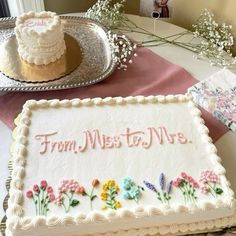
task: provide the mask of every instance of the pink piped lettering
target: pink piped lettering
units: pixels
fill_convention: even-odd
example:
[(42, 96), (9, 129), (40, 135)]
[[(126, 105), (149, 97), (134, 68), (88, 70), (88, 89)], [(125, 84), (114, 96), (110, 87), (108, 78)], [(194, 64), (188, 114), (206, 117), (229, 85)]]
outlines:
[(48, 140), (48, 138), (57, 134), (57, 132), (52, 132), (54, 133), (44, 134), (40, 134), (35, 136), (36, 140), (40, 140), (41, 142), (40, 144), (42, 148), (39, 152), (41, 154), (45, 154), (48, 150), (50, 146), (51, 141)]
[(143, 130), (138, 130), (126, 128), (124, 132), (117, 135), (110, 135), (103, 133), (98, 129), (91, 130), (87, 130), (83, 131), (82, 135), (79, 140), (60, 140), (56, 139), (57, 132), (36, 135), (35, 139), (39, 141), (40, 148), (39, 153), (42, 155), (48, 152), (51, 153), (55, 153), (70, 152), (76, 154), (82, 153), (88, 150), (98, 149), (102, 150), (111, 149), (115, 149), (123, 147), (136, 148), (141, 148), (148, 149), (154, 146), (160, 145), (175, 144), (187, 144), (191, 143), (184, 133), (180, 132), (170, 132), (166, 127), (162, 126), (156, 127), (148, 127)]

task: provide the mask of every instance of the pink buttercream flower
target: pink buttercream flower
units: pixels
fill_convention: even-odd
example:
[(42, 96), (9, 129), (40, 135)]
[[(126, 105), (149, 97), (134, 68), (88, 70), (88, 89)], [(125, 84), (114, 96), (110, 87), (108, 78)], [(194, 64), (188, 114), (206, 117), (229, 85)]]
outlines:
[(178, 178), (176, 179), (177, 187), (181, 182), (182, 181), (181, 178)]
[(207, 182), (217, 183), (219, 182), (219, 178), (213, 171), (207, 170), (206, 171), (202, 171), (200, 177), (199, 182), (203, 183), (203, 184)]
[(74, 179), (68, 179), (70, 180), (65, 180), (61, 181), (61, 185), (58, 188), (58, 190), (59, 194), (67, 192), (67, 191), (72, 193), (76, 192), (79, 187), (80, 187), (77, 181), (73, 180)]
[(191, 181), (191, 184), (193, 188), (199, 188), (199, 184), (197, 182), (193, 181), (192, 183)]
[(26, 197), (28, 198), (32, 198), (33, 196), (33, 192), (30, 190), (26, 192)]
[(47, 181), (46, 180), (42, 180), (40, 183), (41, 187), (42, 187), (46, 189), (47, 185)]
[(172, 181), (172, 185), (176, 187), (178, 187), (181, 182), (181, 179), (179, 178), (175, 179), (177, 180)]
[(207, 194), (209, 192), (209, 188), (205, 186), (202, 186), (200, 189), (203, 194)]
[(48, 186), (46, 190), (48, 194), (49, 193), (52, 193), (53, 192), (53, 188), (50, 186)]
[(55, 199), (54, 203), (59, 206), (62, 205), (63, 201), (63, 199), (61, 195), (60, 195), (56, 198)]
[(52, 193), (51, 192), (48, 196), (48, 197), (51, 202), (55, 200), (55, 195)]
[(191, 176), (187, 176), (187, 180), (191, 183), (194, 182), (193, 178)]
[(36, 183), (34, 186), (33, 184), (33, 190), (34, 192), (38, 192), (39, 191), (39, 187)]
[(180, 176), (185, 179), (187, 179), (188, 176), (187, 175), (185, 172), (181, 172)]

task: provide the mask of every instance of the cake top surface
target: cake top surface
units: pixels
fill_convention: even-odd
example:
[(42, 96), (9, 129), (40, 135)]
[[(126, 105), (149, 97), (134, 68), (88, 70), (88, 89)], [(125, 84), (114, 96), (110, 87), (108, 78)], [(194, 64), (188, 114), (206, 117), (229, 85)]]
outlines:
[(25, 20), (24, 25), (24, 26), (34, 29), (35, 31), (39, 31), (40, 32), (45, 30), (48, 29), (53, 22), (53, 19), (51, 18), (32, 18)]
[(16, 28), (28, 31), (27, 30), (31, 33), (33, 32), (39, 35), (47, 33), (49, 31), (51, 31), (57, 27), (61, 24), (60, 17), (55, 14), (57, 13), (46, 11), (38, 13), (32, 12), (25, 13), (17, 18), (16, 23)]
[[(76, 99), (72, 100), (28, 101), (18, 119), (18, 126), (15, 132), (15, 142), (13, 156), (15, 160), (14, 165), (11, 193), (15, 196), (10, 198), (13, 204), (8, 213), (23, 217), (33, 217), (46, 216), (60, 218), (71, 216), (84, 221), (106, 219), (111, 217), (131, 215), (138, 216), (173, 214), (179, 212), (195, 212), (218, 208), (234, 209), (234, 195), (225, 176), (225, 170), (220, 163), (220, 159), (216, 153), (216, 149), (208, 135), (208, 130), (203, 124), (199, 111), (188, 97), (183, 95), (169, 96), (161, 96), (114, 98)], [(40, 192), (41, 196), (46, 197), (46, 206), (38, 206), (35, 202)], [(15, 203), (20, 197), (25, 199), (22, 204)]]

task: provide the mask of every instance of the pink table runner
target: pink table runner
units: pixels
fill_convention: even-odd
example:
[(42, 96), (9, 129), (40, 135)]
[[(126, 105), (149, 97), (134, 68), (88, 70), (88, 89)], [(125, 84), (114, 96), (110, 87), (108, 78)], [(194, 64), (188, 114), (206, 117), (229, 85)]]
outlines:
[[(180, 67), (169, 62), (145, 48), (140, 48), (138, 51), (138, 57), (135, 58), (133, 64), (130, 64), (127, 71), (118, 70), (111, 76), (102, 82), (92, 86), (80, 88), (58, 91), (36, 92), (12, 92), (0, 97), (0, 119), (11, 128), (15, 127), (13, 121), (16, 114), (20, 112), (25, 101), (29, 99), (65, 99), (93, 97), (121, 96), (140, 95), (154, 95), (181, 94), (186, 93), (188, 88), (198, 82), (187, 71)], [(228, 129), (208, 113), (203, 111), (203, 116), (210, 131), (210, 135), (213, 139), (215, 141), (223, 135)]]

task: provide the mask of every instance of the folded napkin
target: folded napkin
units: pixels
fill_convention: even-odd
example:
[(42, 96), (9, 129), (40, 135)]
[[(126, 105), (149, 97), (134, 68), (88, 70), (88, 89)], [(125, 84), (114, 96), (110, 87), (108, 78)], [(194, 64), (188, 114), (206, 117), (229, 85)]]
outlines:
[[(134, 63), (130, 64), (127, 71), (117, 70), (107, 79), (97, 84), (86, 87), (58, 91), (36, 92), (11, 92), (0, 97), (0, 119), (7, 124), (11, 128), (15, 127), (13, 121), (16, 114), (20, 112), (25, 101), (32, 99), (68, 99), (77, 98), (119, 96), (152, 95), (182, 94), (186, 93), (188, 88), (198, 82), (198, 81), (191, 76), (191, 74), (181, 67), (171, 63), (146, 48), (139, 48), (137, 51), (138, 57), (134, 58)], [(215, 141), (224, 134), (227, 130), (220, 122), (215, 119), (208, 113), (204, 113), (204, 118), (209, 129), (211, 137)]]
[(224, 70), (219, 71), (203, 81), (202, 81), (191, 87), (188, 91), (193, 96), (194, 101), (210, 113), (233, 131), (236, 132), (236, 75), (227, 69), (222, 69)]

